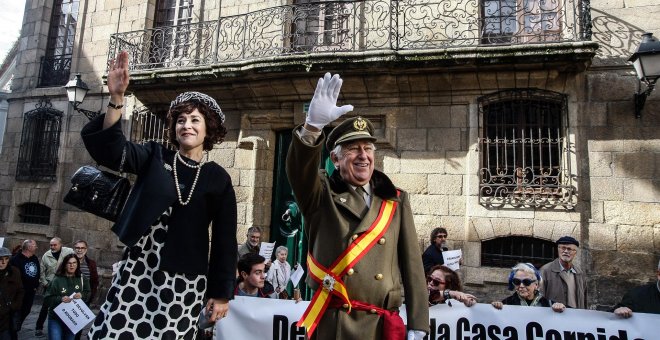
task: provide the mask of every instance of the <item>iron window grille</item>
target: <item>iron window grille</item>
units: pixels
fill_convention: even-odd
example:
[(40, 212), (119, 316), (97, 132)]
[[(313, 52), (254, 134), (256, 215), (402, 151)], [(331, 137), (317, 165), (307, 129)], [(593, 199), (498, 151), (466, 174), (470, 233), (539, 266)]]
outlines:
[(141, 144), (145, 144), (151, 141), (154, 141), (170, 149), (174, 149), (174, 145), (169, 142), (169, 135), (166, 116), (168, 111), (164, 110), (153, 113), (146, 107), (140, 107), (134, 109), (132, 113), (131, 124), (131, 130), (130, 135), (133, 142)]
[(559, 206), (572, 209), (575, 205), (570, 165), (570, 147), (568, 138), (567, 101), (566, 95), (550, 91), (535, 89), (511, 89), (484, 96), (478, 99), (481, 125), (479, 143), (481, 159), (479, 190), (479, 199), (481, 204), (492, 207), (512, 206), (543, 207), (549, 208)]
[(60, 86), (65, 85), (69, 80), (71, 65), (71, 61), (76, 30), (79, 6), (79, 0), (54, 0), (49, 30), (45, 57), (41, 58), (39, 81), (39, 87)]
[(554, 242), (549, 241), (532, 237), (520, 236), (507, 236), (481, 242), (481, 266), (508, 268), (512, 267), (521, 262), (532, 263), (537, 269), (543, 265), (554, 260), (557, 256), (557, 248)]
[(25, 223), (46, 225), (50, 225), (50, 218), (51, 208), (47, 206), (37, 203), (33, 203), (29, 202), (20, 205), (18, 214), (20, 223)]
[(151, 38), (154, 46), (150, 52), (150, 63), (154, 63), (162, 66), (181, 66), (174, 61), (190, 54), (191, 47), (197, 38), (196, 34), (199, 29), (198, 27), (191, 25), (193, 16), (193, 0), (161, 0), (157, 2), (154, 28)]
[(62, 112), (53, 108), (48, 98), (43, 98), (35, 105), (35, 109), (25, 113), (18, 159), (16, 179), (26, 181), (54, 181), (56, 178), (56, 170), (58, 162), (58, 152), (60, 139)]

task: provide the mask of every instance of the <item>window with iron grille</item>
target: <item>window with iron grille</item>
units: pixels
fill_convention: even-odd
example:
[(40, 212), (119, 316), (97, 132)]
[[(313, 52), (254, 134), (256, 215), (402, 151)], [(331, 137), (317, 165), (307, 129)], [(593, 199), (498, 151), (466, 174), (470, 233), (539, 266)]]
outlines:
[(310, 0), (294, 0), (295, 7), (293, 8), (291, 37), (294, 50), (306, 51), (317, 50), (322, 50), (326, 48), (340, 47), (347, 43), (349, 27), (349, 18), (354, 14), (352, 4), (348, 3)]
[(479, 190), (480, 203), (487, 206), (498, 207), (506, 206), (549, 207), (561, 206), (572, 209), (575, 203), (570, 167), (570, 147), (567, 135), (567, 97), (563, 94), (550, 91), (534, 89), (512, 89), (499, 92), (479, 98), (481, 133), (479, 140), (481, 159)]
[(157, 142), (170, 149), (174, 149), (174, 147), (169, 141), (167, 122), (167, 110), (162, 110), (154, 112), (150, 111), (147, 107), (140, 107), (133, 110), (132, 114), (131, 129), (130, 135), (133, 142), (143, 144), (153, 141)]
[(561, 17), (563, 13), (564, 0), (549, 1), (545, 0), (481, 0), (481, 8), (482, 44), (503, 44), (531, 42), (556, 41), (560, 40), (560, 35), (562, 22)]
[(557, 248), (554, 242), (549, 241), (532, 237), (518, 236), (507, 236), (481, 242), (481, 266), (509, 268), (520, 262), (531, 263), (538, 269), (543, 265), (554, 260), (557, 256)]
[(36, 109), (30, 111), (25, 113), (24, 117), (18, 161), (16, 179), (27, 181), (54, 181), (56, 177), (56, 170), (58, 162), (58, 152), (60, 139), (62, 112), (52, 108), (52, 105), (48, 99), (42, 99), (35, 105)]
[(19, 222), (22, 223), (49, 225), (50, 223), (50, 215), (51, 209), (47, 206), (37, 203), (25, 203), (18, 206), (19, 214)]
[(39, 87), (60, 86), (65, 85), (69, 80), (71, 65), (71, 61), (76, 30), (79, 5), (79, 0), (54, 0), (45, 56), (41, 60), (40, 70)]

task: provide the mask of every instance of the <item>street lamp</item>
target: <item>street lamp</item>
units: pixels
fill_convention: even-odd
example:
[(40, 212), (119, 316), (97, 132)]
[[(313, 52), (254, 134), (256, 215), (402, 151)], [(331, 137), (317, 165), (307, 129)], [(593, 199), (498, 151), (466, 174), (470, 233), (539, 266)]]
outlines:
[(66, 89), (69, 103), (71, 103), (74, 109), (78, 112), (84, 114), (87, 118), (91, 120), (101, 114), (101, 110), (97, 111), (93, 111), (82, 109), (78, 107), (83, 101), (86, 95), (89, 90), (88, 86), (82, 80), (80, 74), (76, 74), (74, 79), (72, 79), (63, 87)]
[[(652, 33), (643, 33), (642, 40), (637, 50), (628, 60), (632, 62), (639, 80), (638, 91), (634, 94), (635, 108), (635, 112), (636, 118), (640, 118), (647, 96), (653, 91), (656, 83), (660, 76), (660, 42), (654, 37)], [(641, 86), (642, 82), (646, 85), (646, 90), (642, 91)]]

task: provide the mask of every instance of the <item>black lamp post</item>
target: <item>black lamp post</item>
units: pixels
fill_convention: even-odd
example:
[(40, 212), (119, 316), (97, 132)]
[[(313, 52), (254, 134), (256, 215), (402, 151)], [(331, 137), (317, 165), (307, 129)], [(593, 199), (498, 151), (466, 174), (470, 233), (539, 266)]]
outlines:
[[(642, 40), (636, 52), (630, 57), (628, 61), (632, 62), (639, 80), (638, 91), (634, 94), (635, 108), (635, 112), (636, 118), (640, 118), (647, 96), (653, 91), (656, 83), (660, 76), (660, 42), (654, 37), (652, 33), (643, 33)], [(646, 85), (646, 90), (642, 91), (642, 83)]]
[(63, 87), (67, 90), (68, 100), (76, 111), (84, 114), (87, 118), (91, 120), (101, 114), (101, 111), (93, 111), (79, 108), (78, 106), (82, 103), (86, 95), (89, 90), (88, 86), (82, 81), (80, 74), (76, 74), (74, 79), (72, 79)]

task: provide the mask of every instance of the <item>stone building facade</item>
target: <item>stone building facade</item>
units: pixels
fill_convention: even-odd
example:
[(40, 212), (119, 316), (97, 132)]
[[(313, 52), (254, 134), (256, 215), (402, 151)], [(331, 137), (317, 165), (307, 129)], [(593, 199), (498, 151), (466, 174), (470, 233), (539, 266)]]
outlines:
[[(289, 131), (302, 121), (318, 77), (325, 72), (339, 72), (344, 80), (340, 102), (354, 104), (355, 113), (372, 119), (377, 129), (377, 167), (390, 175), (396, 185), (410, 192), (422, 252), (432, 228), (442, 225), (449, 230), (451, 248), (462, 248), (465, 258), (462, 274), (467, 289), (488, 301), (508, 295), (504, 285), (511, 262), (524, 259), (539, 263), (553, 257), (552, 241), (569, 234), (581, 241), (579, 262), (589, 275), (589, 307), (603, 309), (613, 306), (627, 288), (651, 278), (660, 256), (660, 157), (658, 93), (651, 94), (640, 118), (635, 118), (632, 96), (638, 84), (627, 58), (636, 50), (642, 32), (660, 33), (659, 6), (652, 1), (561, 1), (560, 9), (544, 8), (541, 34), (530, 25), (540, 13), (519, 11), (513, 14), (520, 26), (509, 32), (504, 20), (494, 27), (490, 1), (471, 2), (454, 0), (450, 9), (422, 1), (360, 1), (341, 4), (300, 1), (185, 1), (169, 7), (157, 0), (27, 0), (0, 164), (0, 231), (12, 245), (27, 237), (38, 239), (43, 251), (49, 238), (58, 235), (67, 243), (86, 238), (101, 267), (107, 269), (120, 257), (121, 245), (109, 230), (111, 223), (62, 203), (70, 175), (81, 165), (91, 163), (78, 134), (88, 119), (71, 107), (61, 86), (78, 72), (91, 90), (81, 106), (92, 111), (103, 110), (108, 96), (103, 84), (107, 62), (120, 48), (129, 50), (134, 68), (123, 123), (126, 134), (137, 140), (159, 137), (135, 117), (158, 118), (175, 94), (189, 89), (209, 93), (219, 101), (227, 117), (227, 139), (209, 154), (231, 174), (239, 204), (239, 243), (250, 225), (261, 226), (274, 241), (280, 231), (276, 225), (290, 194), (282, 182), (282, 161)], [(59, 133), (45, 136), (55, 150), (51, 155), (27, 146), (35, 140), (26, 115), (47, 113), (60, 124)], [(36, 152), (54, 163), (39, 168), (32, 161)], [(426, 8), (426, 18), (415, 18), (413, 8)], [(518, 251), (533, 242), (537, 250)], [(451, 13), (466, 13), (468, 20), (452, 22), (463, 16)], [(530, 136), (510, 135), (511, 131), (525, 132)]]

